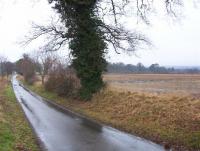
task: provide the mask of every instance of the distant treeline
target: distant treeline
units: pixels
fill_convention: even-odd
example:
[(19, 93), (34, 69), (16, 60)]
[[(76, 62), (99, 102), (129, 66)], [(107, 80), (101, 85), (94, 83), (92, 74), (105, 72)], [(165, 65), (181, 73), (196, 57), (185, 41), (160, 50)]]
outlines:
[(200, 69), (196, 68), (187, 68), (179, 69), (172, 67), (169, 68), (161, 66), (160, 65), (156, 63), (149, 66), (150, 67), (145, 67), (142, 63), (138, 63), (137, 65), (128, 64), (120, 63), (108, 63), (107, 69), (107, 73), (150, 73), (167, 74), (172, 73), (177, 74), (184, 73), (182, 74), (190, 73), (194, 74), (196, 73), (200, 73)]

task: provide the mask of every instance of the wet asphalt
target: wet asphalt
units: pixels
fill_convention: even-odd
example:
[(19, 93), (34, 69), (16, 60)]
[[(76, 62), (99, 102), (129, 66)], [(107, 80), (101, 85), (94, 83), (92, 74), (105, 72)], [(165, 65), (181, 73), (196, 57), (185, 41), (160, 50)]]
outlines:
[(12, 81), (14, 91), (17, 99), (25, 113), (25, 114), (29, 121), (37, 136), (42, 143), (46, 150), (51, 151), (164, 151), (164, 148), (161, 146), (151, 142), (135, 136), (122, 132), (110, 127), (96, 124), (76, 115), (64, 113), (50, 105), (40, 97), (35, 95), (26, 89), (16, 80), (16, 76), (13, 76)]

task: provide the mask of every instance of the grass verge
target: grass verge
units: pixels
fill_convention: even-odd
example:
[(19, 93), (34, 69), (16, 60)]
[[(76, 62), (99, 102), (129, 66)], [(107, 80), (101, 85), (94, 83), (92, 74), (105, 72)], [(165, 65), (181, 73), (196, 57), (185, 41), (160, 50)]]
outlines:
[(200, 100), (197, 98), (183, 96), (169, 95), (155, 95), (146, 93), (132, 92), (118, 92), (106, 89), (96, 94), (90, 102), (85, 102), (68, 98), (68, 99), (57, 96), (55, 93), (45, 91), (44, 87), (37, 83), (38, 84), (29, 87), (30, 89), (44, 97), (54, 101), (59, 104), (68, 108), (76, 112), (80, 113), (93, 119), (103, 123), (125, 131), (151, 140), (160, 143), (164, 144), (167, 146), (172, 146), (175, 150), (179, 150), (183, 151), (187, 150), (198, 151), (200, 150)]
[(37, 146), (36, 140), (28, 123), (21, 108), (17, 102), (14, 93), (10, 84), (5, 80), (1, 81), (0, 82), (0, 151), (38, 151), (40, 150), (38, 144)]

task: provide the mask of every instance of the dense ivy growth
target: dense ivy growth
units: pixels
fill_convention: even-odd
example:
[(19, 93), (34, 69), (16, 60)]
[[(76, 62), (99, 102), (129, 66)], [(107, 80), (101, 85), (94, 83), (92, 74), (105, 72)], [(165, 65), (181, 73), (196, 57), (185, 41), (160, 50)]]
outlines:
[(106, 67), (105, 53), (107, 46), (104, 40), (104, 36), (100, 29), (98, 28), (98, 24), (102, 23), (100, 19), (95, 15), (94, 8), (96, 4), (96, 0), (51, 0), (50, 3), (54, 2), (55, 4), (54, 8), (58, 11), (61, 15), (62, 20), (66, 27), (67, 27), (68, 31), (66, 31), (66, 36), (70, 38), (69, 48), (72, 50), (73, 60), (72, 64), (76, 71), (77, 75), (81, 82), (81, 86), (80, 93), (81, 99), (88, 100), (93, 96), (91, 95), (99, 90), (103, 87), (102, 72), (105, 71)]

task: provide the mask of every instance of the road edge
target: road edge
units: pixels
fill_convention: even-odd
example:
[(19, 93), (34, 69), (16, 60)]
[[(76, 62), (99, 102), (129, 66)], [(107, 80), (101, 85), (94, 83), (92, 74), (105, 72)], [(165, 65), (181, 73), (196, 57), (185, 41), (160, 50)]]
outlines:
[[(39, 151), (47, 151), (47, 150), (43, 142), (37, 135), (36, 131), (33, 127), (31, 123), (27, 117), (20, 103), (19, 102), (18, 97), (17, 99), (14, 89), (13, 85), (14, 86), (12, 81), (11, 79), (10, 84), (15, 95), (15, 98), (21, 109), (23, 113), (24, 117), (27, 122), (33, 133), (33, 135), (36, 141), (36, 145), (38, 145)], [(18, 81), (20, 85), (21, 85), (19, 81)]]

